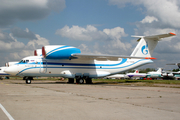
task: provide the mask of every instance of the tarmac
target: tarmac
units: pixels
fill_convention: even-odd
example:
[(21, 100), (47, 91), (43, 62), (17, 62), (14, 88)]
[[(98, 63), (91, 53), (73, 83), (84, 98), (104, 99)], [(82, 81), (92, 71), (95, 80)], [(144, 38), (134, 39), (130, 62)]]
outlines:
[(33, 120), (47, 120), (51, 119), (62, 120), (123, 120), (141, 120), (180, 120), (180, 88), (155, 87), (137, 86), (127, 86), (120, 84), (93, 84), (89, 85), (85, 84), (67, 84), (66, 81), (32, 81), (32, 84), (25, 84), (25, 81), (21, 80), (0, 80), (0, 120)]

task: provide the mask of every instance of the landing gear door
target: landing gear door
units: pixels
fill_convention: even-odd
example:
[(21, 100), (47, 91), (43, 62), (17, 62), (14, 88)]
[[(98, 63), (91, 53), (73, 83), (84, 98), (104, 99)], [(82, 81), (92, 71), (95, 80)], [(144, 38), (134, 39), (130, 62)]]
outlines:
[(47, 71), (47, 61), (43, 60), (41, 60), (40, 63), (40, 73), (46, 73)]

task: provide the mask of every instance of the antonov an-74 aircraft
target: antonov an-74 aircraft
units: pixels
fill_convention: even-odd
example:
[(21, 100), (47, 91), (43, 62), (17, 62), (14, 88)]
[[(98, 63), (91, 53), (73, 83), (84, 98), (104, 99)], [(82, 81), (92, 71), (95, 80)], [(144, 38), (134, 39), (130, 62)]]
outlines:
[(80, 50), (80, 49), (71, 46), (61, 45), (51, 45), (42, 47), (42, 55), (40, 56), (32, 56), (23, 58), (20, 62), (6, 69), (5, 71), (9, 74), (20, 76), (23, 76), (26, 81), (27, 84), (30, 84), (33, 77), (44, 77), (42, 76), (48, 77), (52, 76), (53, 77), (62, 77), (67, 78), (69, 79), (69, 83), (74, 83), (74, 79), (76, 79), (76, 83), (84, 83), (84, 79), (87, 83), (92, 83), (92, 78), (96, 78), (103, 77), (110, 75), (112, 75), (132, 69), (136, 68), (143, 65), (154, 62), (150, 59), (156, 59), (152, 57), (151, 57), (154, 49), (159, 41), (163, 38), (172, 36), (176, 35), (173, 33), (170, 33), (166, 34), (157, 35), (149, 36), (133, 36), (141, 39), (138, 39), (139, 42), (134, 50), (130, 56), (110, 55), (100, 55), (82, 54)]

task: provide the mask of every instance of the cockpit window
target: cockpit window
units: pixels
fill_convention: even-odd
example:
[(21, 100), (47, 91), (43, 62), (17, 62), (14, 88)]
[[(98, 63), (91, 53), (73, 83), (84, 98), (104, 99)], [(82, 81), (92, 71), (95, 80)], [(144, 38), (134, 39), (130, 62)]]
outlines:
[(18, 63), (23, 63), (23, 60), (22, 60)]
[(30, 61), (28, 60), (22, 60), (18, 63), (28, 63)]

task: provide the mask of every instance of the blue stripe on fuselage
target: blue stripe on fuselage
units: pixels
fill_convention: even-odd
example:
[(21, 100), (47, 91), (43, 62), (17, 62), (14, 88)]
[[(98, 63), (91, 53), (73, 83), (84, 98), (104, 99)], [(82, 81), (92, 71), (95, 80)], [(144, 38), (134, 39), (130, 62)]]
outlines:
[(115, 66), (123, 64), (128, 60), (126, 59), (121, 59), (123, 60), (119, 63), (115, 64), (87, 64), (73, 63), (59, 63), (47, 62), (47, 65), (63, 65), (76, 66)]
[(47, 62), (42, 62), (34, 63), (36, 62), (26, 63), (19, 63), (17, 64), (22, 64), (26, 65), (24, 64), (31, 65), (38, 65), (42, 64), (53, 65), (63, 65), (76, 66), (115, 66), (123, 64), (128, 60), (126, 59), (121, 59), (123, 60), (119, 63), (115, 64), (89, 64), (75, 63), (61, 63), (49, 62), (45, 63)]

